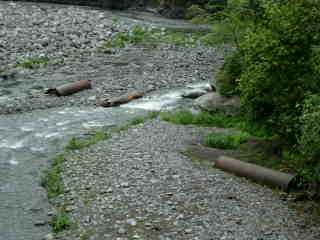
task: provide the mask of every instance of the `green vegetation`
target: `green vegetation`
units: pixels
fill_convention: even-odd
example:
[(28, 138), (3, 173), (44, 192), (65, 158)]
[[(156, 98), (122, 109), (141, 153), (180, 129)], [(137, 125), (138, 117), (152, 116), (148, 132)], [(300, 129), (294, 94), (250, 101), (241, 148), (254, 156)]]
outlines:
[(243, 59), (239, 52), (234, 52), (233, 54), (227, 57), (222, 67), (216, 77), (216, 83), (220, 94), (226, 96), (239, 95), (239, 91), (238, 87), (239, 79), (244, 67)]
[(88, 138), (84, 139), (72, 138), (69, 142), (65, 147), (66, 150), (75, 150), (85, 148), (90, 146), (91, 145), (95, 144), (100, 141), (108, 139), (109, 136), (106, 133), (102, 132), (93, 132), (95, 133), (90, 133), (90, 135)]
[(151, 112), (145, 117), (137, 117), (133, 119), (128, 123), (114, 129), (112, 130), (115, 132), (127, 131), (130, 128), (137, 125), (144, 123), (148, 120), (156, 118), (159, 114), (158, 112)]
[(303, 106), (302, 116), (300, 117), (301, 127), (301, 134), (298, 140), (298, 145), (300, 156), (297, 160), (298, 171), (309, 180), (315, 180), (318, 184), (318, 189), (320, 189), (320, 160), (320, 120), (320, 95), (312, 95), (307, 98)]
[(52, 198), (56, 197), (64, 192), (64, 189), (63, 184), (61, 180), (61, 177), (62, 165), (65, 160), (65, 156), (63, 154), (56, 156), (53, 160), (52, 165), (50, 169), (44, 171), (41, 177), (41, 185), (45, 188), (46, 188), (49, 199)]
[(215, 113), (201, 112), (197, 114), (194, 114), (189, 111), (180, 111), (178, 112), (164, 112), (160, 114), (161, 118), (166, 121), (171, 122), (175, 124), (190, 125), (194, 125), (208, 127), (231, 128), (241, 131), (250, 133), (250, 135), (262, 138), (273, 138), (269, 131), (262, 126), (252, 123), (248, 122), (243, 116), (233, 116), (227, 115), (223, 113)]
[(39, 67), (46, 66), (49, 62), (49, 58), (45, 57), (42, 57), (38, 58), (31, 58), (26, 60), (16, 65), (25, 68), (32, 69), (41, 68)]
[(55, 233), (60, 232), (67, 229), (71, 226), (71, 221), (66, 212), (63, 206), (62, 208), (60, 208), (55, 216), (54, 215), (50, 223), (50, 226), (51, 224), (53, 230)]
[(193, 6), (190, 10), (190, 16), (194, 19), (203, 16), (204, 21), (212, 22), (212, 32), (203, 38), (208, 44), (226, 43), (234, 46), (234, 51), (227, 58), (216, 78), (219, 92), (223, 95), (229, 96), (235, 94), (240, 96), (242, 106), (242, 120), (248, 125), (257, 125), (279, 140), (279, 152), (283, 152), (282, 159), (304, 178), (315, 183), (319, 186), (320, 181), (319, 152), (320, 141), (319, 136), (319, 107), (320, 77), (320, 52), (319, 48), (320, 38), (319, 28), (320, 24), (320, 2), (315, 0), (278, 1), (274, 0), (231, 0), (226, 6), (206, 17), (210, 13), (203, 5)]
[(222, 149), (236, 149), (243, 143), (247, 141), (251, 138), (253, 138), (246, 132), (245, 132), (239, 131), (241, 132), (225, 133), (212, 133), (207, 136), (204, 141), (205, 145), (209, 147), (217, 148)]
[(129, 32), (121, 32), (117, 34), (111, 39), (104, 44), (104, 48), (123, 48), (129, 45), (136, 45), (154, 48), (161, 44), (172, 44), (178, 46), (190, 47), (194, 47), (198, 45), (202, 34), (198, 33), (189, 33), (170, 30), (158, 29), (152, 28), (148, 28), (137, 25)]

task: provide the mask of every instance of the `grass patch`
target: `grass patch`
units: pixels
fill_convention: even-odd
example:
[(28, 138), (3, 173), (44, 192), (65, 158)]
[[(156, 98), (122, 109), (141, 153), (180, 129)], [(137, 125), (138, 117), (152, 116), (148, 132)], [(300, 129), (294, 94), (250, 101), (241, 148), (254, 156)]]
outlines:
[(76, 150), (85, 148), (90, 146), (91, 145), (95, 144), (100, 141), (105, 140), (109, 138), (108, 134), (107, 134), (103, 132), (95, 132), (91, 134), (90, 135), (87, 139), (72, 138), (65, 147), (66, 150)]
[(266, 129), (259, 125), (255, 123), (250, 123), (246, 121), (244, 117), (240, 116), (233, 116), (227, 115), (223, 113), (215, 113), (201, 112), (197, 114), (192, 113), (189, 111), (181, 111), (177, 112), (164, 112), (160, 114), (162, 120), (170, 122), (175, 124), (188, 125), (193, 125), (205, 127), (233, 128), (244, 132), (248, 132), (250, 135), (263, 138), (267, 138), (272, 137), (272, 134)]
[(113, 132), (117, 132), (126, 131), (130, 128), (137, 125), (142, 124), (149, 120), (154, 119), (157, 117), (158, 117), (159, 113), (154, 111), (149, 113), (148, 114), (146, 117), (138, 117), (134, 118), (128, 123), (114, 129), (113, 128)]
[(240, 131), (241, 132), (229, 133), (212, 133), (207, 136), (204, 140), (204, 142), (206, 146), (220, 149), (236, 149), (243, 143), (247, 141), (251, 138), (250, 134), (249, 133)]
[(129, 45), (141, 45), (147, 47), (154, 48), (161, 44), (172, 44), (177, 46), (188, 47), (195, 47), (201, 43), (201, 39), (204, 34), (202, 33), (194, 32), (190, 33), (182, 31), (157, 29), (153, 28), (148, 28), (137, 25), (131, 31), (127, 32), (121, 32), (117, 34), (111, 39), (104, 44), (104, 48), (123, 48)]
[(63, 207), (59, 209), (57, 214), (54, 216), (50, 222), (50, 226), (51, 225), (53, 230), (55, 233), (60, 232), (67, 229), (71, 227), (72, 222), (70, 218), (68, 216), (64, 208)]
[(46, 66), (49, 62), (49, 58), (45, 57), (41, 57), (39, 58), (32, 58), (25, 60), (16, 66), (21, 67), (29, 69), (34, 69), (39, 68), (43, 66)]
[(62, 183), (61, 178), (62, 165), (65, 160), (65, 154), (61, 154), (56, 156), (53, 160), (52, 166), (49, 170), (45, 170), (42, 175), (41, 178), (41, 185), (45, 188), (46, 188), (49, 200), (51, 198), (52, 198), (56, 197), (64, 192), (64, 188)]

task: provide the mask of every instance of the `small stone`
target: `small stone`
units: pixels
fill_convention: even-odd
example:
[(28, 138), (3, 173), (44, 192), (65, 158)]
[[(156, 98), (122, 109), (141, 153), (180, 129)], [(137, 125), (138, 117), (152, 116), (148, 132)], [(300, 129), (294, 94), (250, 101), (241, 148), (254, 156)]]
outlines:
[(120, 187), (124, 188), (128, 188), (129, 187), (129, 183), (128, 182), (124, 182), (120, 184)]
[(187, 229), (186, 228), (185, 233), (190, 234), (192, 231), (192, 229)]
[(73, 207), (71, 206), (67, 206), (65, 210), (67, 211), (65, 212), (72, 212), (73, 211)]
[(36, 226), (42, 226), (46, 225), (47, 222), (43, 220), (39, 220), (33, 224)]
[(96, 96), (92, 96), (87, 99), (90, 101), (95, 101), (96, 100)]
[(52, 233), (50, 233), (46, 235), (43, 239), (44, 240), (53, 240), (54, 238)]
[(118, 231), (119, 234), (125, 234), (126, 232), (126, 231), (122, 226)]
[(128, 224), (132, 226), (136, 226), (137, 225), (137, 221), (134, 219), (129, 219), (127, 220), (127, 224)]

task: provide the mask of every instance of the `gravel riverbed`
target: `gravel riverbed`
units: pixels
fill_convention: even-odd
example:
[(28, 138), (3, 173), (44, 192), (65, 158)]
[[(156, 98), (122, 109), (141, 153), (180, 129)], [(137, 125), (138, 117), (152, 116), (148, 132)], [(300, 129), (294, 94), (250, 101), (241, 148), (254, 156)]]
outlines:
[[(0, 1), (0, 116), (5, 116), (0, 133), (10, 130), (1, 143), (0, 150), (9, 152), (2, 156), (21, 157), (16, 161), (4, 159), (2, 165), (9, 169), (10, 178), (3, 176), (7, 180), (14, 179), (17, 188), (0, 188), (0, 240), (29, 240), (52, 239), (47, 219), (54, 213), (47, 208), (48, 203), (39, 184), (39, 166), (47, 165), (47, 154), (24, 157), (27, 153), (32, 153), (22, 142), (29, 137), (43, 138), (66, 137), (65, 133), (41, 134), (35, 132), (37, 121), (50, 121), (40, 126), (50, 129), (68, 124), (69, 129), (77, 131), (72, 123), (79, 115), (87, 113), (80, 109), (76, 110), (74, 119), (59, 119), (60, 122), (49, 122), (74, 107), (94, 106), (99, 98), (117, 96), (132, 90), (156, 91), (184, 87), (189, 83), (209, 82), (224, 60), (217, 49), (200, 46), (192, 48), (163, 45), (156, 48), (130, 47), (105, 51), (101, 46), (119, 31), (128, 31), (136, 25), (194, 30), (198, 27), (183, 21), (166, 19), (144, 12), (114, 12), (94, 8), (27, 2)], [(214, 129), (177, 126), (155, 119), (122, 132), (113, 134), (112, 138), (80, 151), (75, 151), (68, 155), (63, 170), (63, 182), (66, 192), (53, 201), (54, 206), (64, 206), (74, 223), (71, 229), (59, 233), (53, 238), (66, 240), (105, 239), (125, 240), (130, 239), (160, 240), (189, 239), (207, 240), (212, 239), (265, 239), (269, 240), (284, 239), (320, 239), (319, 225), (306, 221), (307, 217), (288, 207), (288, 203), (272, 190), (194, 162), (182, 153), (192, 140), (201, 138), (210, 131), (219, 131)], [(67, 97), (58, 97), (43, 95), (45, 89), (81, 79), (88, 79), (92, 81), (93, 88)], [(28, 69), (17, 66), (22, 62), (34, 58), (48, 58), (48, 65), (35, 69)], [(42, 201), (41, 208), (45, 220), (35, 222), (40, 206), (30, 216), (30, 204), (19, 195), (26, 196), (34, 203)], [(23, 112), (32, 112), (26, 123), (33, 125), (32, 129), (22, 126), (25, 120)], [(119, 118), (110, 111), (110, 116), (106, 121), (118, 123)], [(41, 193), (41, 200), (30, 188)], [(10, 125), (10, 121), (19, 124), (21, 120), (21, 126)], [(47, 117), (39, 118), (41, 112)]]
[(218, 131), (218, 129), (198, 128), (179, 126), (174, 125), (157, 120), (153, 120), (145, 124), (115, 135), (109, 140), (102, 142), (83, 151), (75, 152), (67, 158), (63, 176), (63, 181), (67, 189), (66, 193), (57, 201), (65, 205), (77, 227), (59, 234), (57, 239), (81, 239), (86, 236), (90, 239), (153, 239), (197, 239), (201, 240), (218, 239), (262, 239), (266, 240), (287, 239), (320, 239), (319, 226), (306, 223), (306, 216), (298, 215), (296, 211), (288, 207), (288, 203), (271, 190), (206, 166), (198, 165), (182, 153), (190, 142), (198, 139), (211, 131)]
[[(16, 2), (0, 2), (0, 57), (1, 67), (5, 71), (0, 74), (0, 114), (4, 114), (29, 111), (48, 108), (66, 106), (93, 105), (97, 98), (117, 96), (133, 89), (147, 91), (184, 86), (188, 83), (209, 81), (222, 62), (221, 54), (214, 48), (205, 48), (200, 46), (196, 48), (184, 48), (167, 45), (153, 49), (140, 47), (130, 47), (105, 51), (101, 46), (119, 31), (128, 31), (138, 24), (151, 27), (161, 27), (161, 18), (155, 16), (153, 22), (149, 13), (135, 13), (141, 20), (126, 17), (123, 12), (121, 16), (109, 11), (82, 7), (59, 5)], [(92, 81), (93, 89), (79, 93), (69, 97), (56, 97), (43, 95), (45, 89), (81, 79), (88, 79)], [(48, 64), (38, 69), (27, 69), (14, 66), (28, 59), (45, 57), (49, 59)], [(195, 29), (194, 25), (184, 22), (162, 19), (163, 25), (168, 28), (182, 25), (186, 28)], [(143, 20), (145, 16), (149, 21)], [(112, 20), (117, 16), (117, 21)]]

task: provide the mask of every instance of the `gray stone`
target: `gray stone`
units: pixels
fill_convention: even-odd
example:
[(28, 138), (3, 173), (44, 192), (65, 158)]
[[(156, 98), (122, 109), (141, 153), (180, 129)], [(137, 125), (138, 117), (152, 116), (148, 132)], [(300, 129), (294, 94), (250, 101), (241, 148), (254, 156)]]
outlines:
[(219, 111), (232, 115), (239, 113), (241, 105), (240, 102), (240, 98), (238, 97), (231, 97), (229, 98), (222, 96), (217, 92), (212, 92), (204, 95), (200, 97), (195, 100), (195, 104), (201, 108), (203, 110), (211, 112), (217, 112)]
[(137, 225), (137, 221), (134, 219), (127, 219), (127, 224), (129, 224), (131, 226), (136, 226)]
[(51, 233), (47, 234), (46, 236), (44, 236), (43, 240), (53, 240), (54, 238), (53, 234)]
[(191, 89), (193, 90), (188, 90), (183, 93), (182, 96), (185, 98), (189, 98), (194, 99), (199, 97), (207, 93), (207, 91), (199, 89)]

